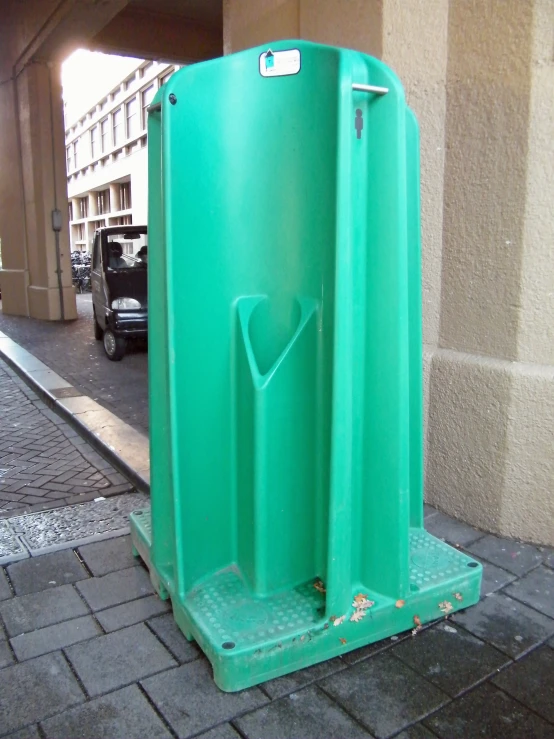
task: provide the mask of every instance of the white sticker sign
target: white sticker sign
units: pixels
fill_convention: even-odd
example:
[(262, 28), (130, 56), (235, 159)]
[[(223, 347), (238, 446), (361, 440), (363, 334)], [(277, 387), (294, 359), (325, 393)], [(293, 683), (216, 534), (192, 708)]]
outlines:
[(270, 50), (260, 55), (259, 60), (259, 68), (260, 74), (264, 77), (271, 77), (295, 75), (300, 71), (301, 65), (301, 55), (299, 49), (289, 49), (291, 50), (277, 51), (274, 52)]

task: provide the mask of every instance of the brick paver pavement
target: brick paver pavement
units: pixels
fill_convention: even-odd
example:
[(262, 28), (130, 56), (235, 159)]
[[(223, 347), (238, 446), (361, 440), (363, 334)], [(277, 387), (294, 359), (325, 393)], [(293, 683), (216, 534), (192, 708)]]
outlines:
[(4, 362), (0, 360), (0, 517), (26, 511), (33, 511), (74, 503), (81, 503), (99, 496), (113, 495), (131, 490), (132, 486), (79, 436), (69, 425), (46, 406), (38, 397)]
[(0, 569), (0, 736), (23, 739), (38, 737), (57, 739), (142, 739), (177, 737), (181, 739), (350, 739), (366, 737), (409, 739), (471, 739), (551, 739), (554, 735), (554, 557), (552, 551), (488, 536), (427, 508), (426, 524), (433, 532), (484, 561), (483, 598), (478, 605), (425, 628), (415, 638), (406, 633), (239, 693), (227, 694), (216, 689), (209, 664), (194, 643), (187, 642), (174, 623), (169, 604), (156, 597), (146, 571), (132, 555), (128, 536), (28, 559)]
[(110, 362), (105, 355), (101, 342), (95, 340), (93, 334), (91, 294), (77, 295), (78, 320), (70, 322), (50, 322), (5, 315), (0, 311), (0, 330), (35, 356), (84, 394), (92, 398), (138, 430), (148, 434), (147, 350), (145, 342), (129, 343), (127, 354), (121, 362)]

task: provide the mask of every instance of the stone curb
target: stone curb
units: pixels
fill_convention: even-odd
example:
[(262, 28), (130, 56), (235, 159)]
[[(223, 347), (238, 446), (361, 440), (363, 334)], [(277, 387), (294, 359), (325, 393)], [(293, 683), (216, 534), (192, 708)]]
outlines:
[(37, 394), (44, 402), (66, 421), (99, 453), (114, 467), (119, 470), (140, 492), (150, 493), (149, 439), (92, 399), (82, 393), (5, 334), (0, 331), (0, 356)]

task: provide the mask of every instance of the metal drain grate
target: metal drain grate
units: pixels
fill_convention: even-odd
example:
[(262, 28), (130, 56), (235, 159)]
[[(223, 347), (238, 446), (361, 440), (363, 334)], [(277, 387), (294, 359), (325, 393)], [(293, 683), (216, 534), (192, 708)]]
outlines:
[(141, 493), (129, 493), (76, 505), (66, 506), (46, 511), (12, 517), (8, 520), (14, 532), (19, 535), (33, 556), (46, 551), (53, 551), (104, 538), (109, 538), (116, 532), (128, 533), (128, 519), (129, 513), (148, 502), (148, 497)]
[(22, 544), (19, 537), (13, 531), (8, 521), (4, 520), (0, 520), (0, 565), (16, 561), (29, 557), (29, 553)]

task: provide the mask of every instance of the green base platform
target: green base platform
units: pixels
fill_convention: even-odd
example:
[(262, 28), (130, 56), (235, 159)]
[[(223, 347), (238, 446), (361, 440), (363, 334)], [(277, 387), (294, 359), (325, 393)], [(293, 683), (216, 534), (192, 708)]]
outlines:
[[(344, 613), (327, 613), (325, 594), (316, 589), (318, 581), (311, 580), (291, 590), (274, 594), (266, 598), (253, 598), (245, 584), (238, 569), (231, 567), (214, 574), (190, 592), (182, 605), (174, 598), (173, 609), (175, 619), (186, 638), (197, 642), (212, 663), (215, 682), (223, 691), (236, 691), (337, 656), (360, 647), (440, 618), (479, 601), (482, 568), (481, 564), (420, 529), (410, 529), (410, 593), (403, 604), (361, 585), (352, 592), (350, 602), (344, 604)], [(151, 536), (150, 509), (142, 509), (131, 514), (131, 534), (135, 554), (140, 555), (149, 568), (152, 581), (161, 598), (174, 597), (172, 581), (154, 569), (150, 558)], [(353, 607), (354, 597), (360, 593), (374, 603), (357, 622), (350, 620), (357, 609)]]

